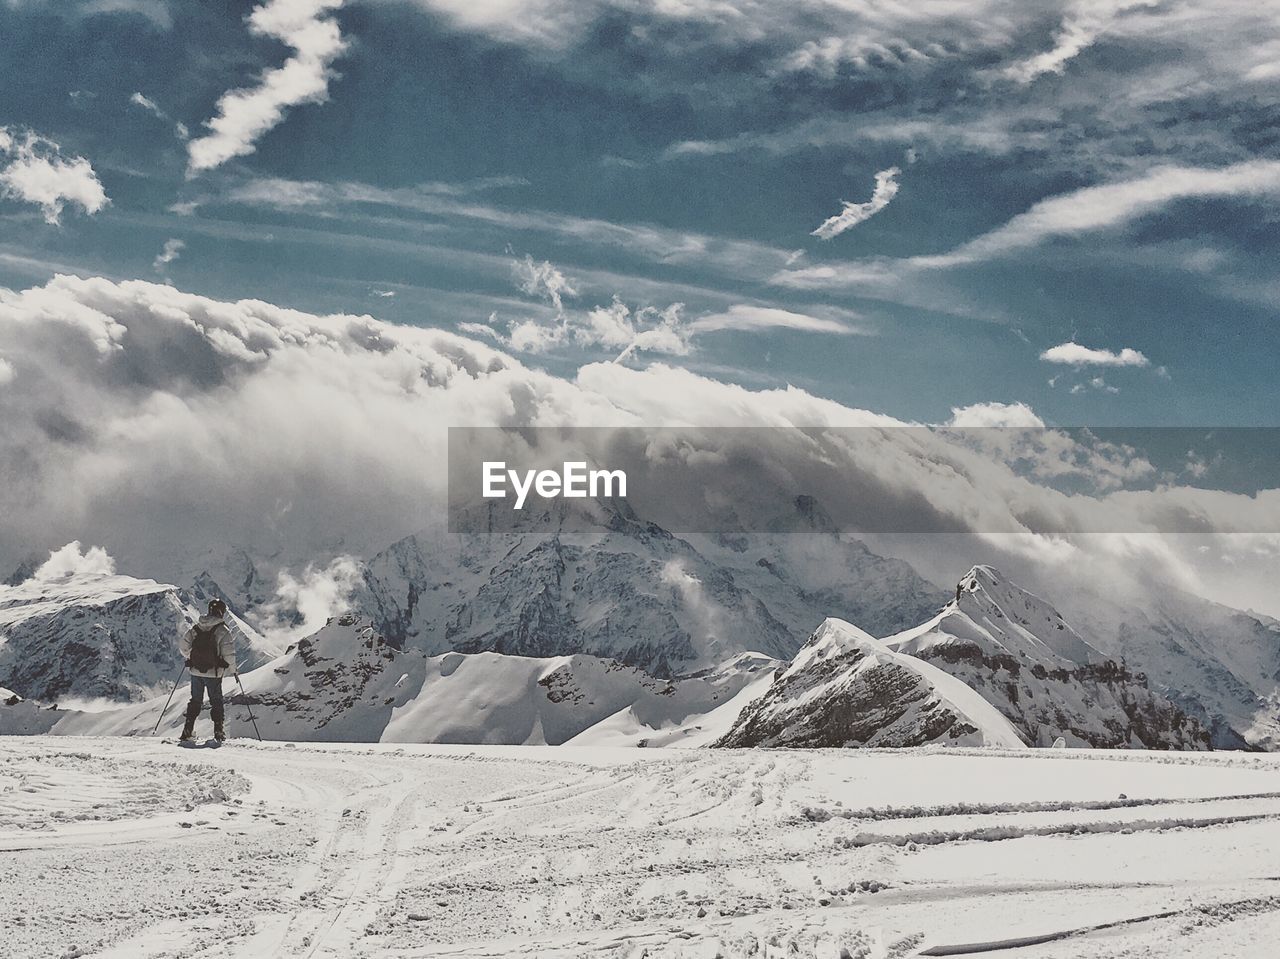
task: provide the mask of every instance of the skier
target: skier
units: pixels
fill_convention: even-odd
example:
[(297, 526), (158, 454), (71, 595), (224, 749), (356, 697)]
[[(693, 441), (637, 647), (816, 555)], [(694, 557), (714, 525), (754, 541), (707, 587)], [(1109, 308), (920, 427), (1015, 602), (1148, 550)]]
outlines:
[(207, 690), (214, 727), (214, 739), (221, 744), (225, 739), (222, 676), (233, 669), (235, 660), (234, 637), (225, 620), (227, 611), (225, 603), (220, 598), (209, 601), (207, 613), (181, 637), (179, 648), (191, 676), (191, 698), (187, 708), (180, 741), (189, 742), (193, 740), (194, 724), (202, 708), (204, 696)]

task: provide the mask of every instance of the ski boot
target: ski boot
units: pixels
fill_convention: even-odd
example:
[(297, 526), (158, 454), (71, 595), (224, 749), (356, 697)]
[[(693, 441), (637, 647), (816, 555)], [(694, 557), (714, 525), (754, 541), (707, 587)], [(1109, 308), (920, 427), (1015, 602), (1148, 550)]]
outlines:
[(199, 707), (192, 708), (196, 705), (194, 703), (189, 704), (185, 716), (185, 723), (178, 741), (183, 742), (191, 742), (194, 738), (194, 724), (199, 713)]
[(213, 713), (212, 717), (214, 725), (214, 738), (216, 742), (221, 743), (225, 741), (226, 737), (224, 723), (224, 711), (220, 709)]

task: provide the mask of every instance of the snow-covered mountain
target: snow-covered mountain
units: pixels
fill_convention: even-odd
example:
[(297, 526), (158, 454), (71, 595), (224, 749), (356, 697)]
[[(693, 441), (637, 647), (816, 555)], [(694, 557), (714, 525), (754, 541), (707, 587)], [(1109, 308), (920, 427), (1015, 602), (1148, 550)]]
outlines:
[(1211, 731), (1214, 748), (1280, 748), (1280, 622), (1264, 615), (1233, 609), (1180, 591), (1170, 590), (1149, 606), (1136, 606), (1097, 596), (1078, 598), (1066, 593), (1064, 607), (1104, 652), (1144, 672), (1153, 688), (1162, 693)]
[[(1074, 630), (1056, 609), (985, 567), (976, 567), (955, 600), (919, 576), (906, 561), (881, 557), (857, 541), (842, 538), (814, 500), (802, 496), (784, 507), (776, 534), (677, 536), (633, 514), (624, 503), (588, 501), (532, 511), (498, 528), (481, 517), (464, 517), (463, 533), (426, 532), (403, 539), (360, 563), (350, 560), (354, 593), (333, 589), (338, 611), (349, 609), (396, 651), (432, 660), (451, 652), (546, 660), (574, 657), (618, 662), (661, 680), (727, 668), (744, 653), (790, 662), (814, 624), (833, 616), (856, 624), (895, 651), (928, 661), (978, 691), (1010, 720), (1029, 744), (1046, 745), (1059, 736), (1074, 744), (1200, 748), (1207, 728), (1215, 748), (1280, 744), (1280, 623), (1170, 591), (1148, 606), (1125, 605), (1064, 580), (1049, 591), (1066, 597)], [(254, 557), (232, 546), (209, 546), (183, 563), (182, 570), (205, 569), (185, 591), (150, 580), (80, 574), (51, 582), (33, 576), (38, 556), (15, 577), (20, 585), (0, 588), (0, 682), (33, 701), (63, 697), (142, 699), (167, 686), (178, 667), (175, 637), (208, 598), (217, 594), (238, 610), (290, 622), (278, 594), (279, 557)], [(708, 741), (729, 728), (723, 712), (702, 722), (654, 727), (634, 709), (590, 729), (596, 739), (620, 742)], [(248, 664), (265, 662), (280, 651), (243, 625)], [(380, 738), (391, 720), (368, 720)], [(501, 657), (487, 662), (500, 671), (516, 668)], [(486, 660), (466, 660), (469, 674)], [(318, 570), (333, 556), (315, 557)]]
[(826, 619), (784, 672), (780, 673), (762, 696), (746, 706), (730, 729), (715, 745), (725, 747), (770, 746), (815, 747), (879, 746), (898, 747), (937, 743), (953, 745), (1023, 747), (1018, 731), (994, 707), (966, 685), (928, 662), (897, 652), (851, 624), (837, 619)]
[[(66, 697), (142, 700), (171, 684), (183, 664), (177, 648), (178, 638), (217, 591), (216, 584), (200, 582), (185, 590), (167, 584), (115, 574), (77, 573), (55, 578), (31, 578), (15, 586), (0, 587), (0, 683), (27, 698), (48, 701)], [(250, 669), (267, 660), (271, 645), (239, 620), (242, 668)]]
[(584, 653), (614, 659), (661, 677), (713, 666), (749, 650), (789, 660), (817, 621), (832, 613), (855, 616), (890, 631), (918, 621), (946, 598), (902, 561), (885, 559), (828, 531), (808, 536), (702, 537), (686, 540), (639, 519), (618, 505), (589, 501), (583, 508), (535, 511), (518, 526), (492, 532), (480, 526), (464, 534), (420, 534), (397, 542), (368, 562), (365, 589), (352, 603), (369, 614), (394, 645), (435, 653), (488, 651), (539, 657)]
[(926, 660), (970, 686), (1000, 710), (1032, 745), (1049, 746), (1060, 736), (1070, 745), (1172, 749), (1207, 749), (1209, 735), (1191, 716), (1146, 686), (1146, 677), (1109, 658), (1081, 637), (1049, 603), (1015, 585), (990, 566), (976, 566), (959, 582), (955, 597), (940, 613), (919, 626), (884, 638), (889, 648)]
[[(745, 704), (739, 694), (781, 665), (770, 658), (749, 653), (701, 674), (669, 681), (617, 662), (583, 654), (542, 658), (511, 656), (495, 653), (427, 655), (417, 650), (399, 650), (385, 642), (370, 621), (348, 614), (290, 647), (284, 654), (241, 678), (245, 688), (227, 687), (229, 729), (234, 736), (253, 737), (250, 709), (264, 738), (287, 740), (515, 744), (560, 744), (569, 741), (639, 745), (656, 744), (698, 745), (732, 721), (731, 711)], [(164, 700), (89, 712), (41, 709), (28, 702), (0, 708), (0, 732), (39, 731), (78, 735), (150, 735)], [(181, 723), (181, 710), (172, 706), (161, 729), (171, 734)], [(705, 731), (701, 720), (715, 713)]]

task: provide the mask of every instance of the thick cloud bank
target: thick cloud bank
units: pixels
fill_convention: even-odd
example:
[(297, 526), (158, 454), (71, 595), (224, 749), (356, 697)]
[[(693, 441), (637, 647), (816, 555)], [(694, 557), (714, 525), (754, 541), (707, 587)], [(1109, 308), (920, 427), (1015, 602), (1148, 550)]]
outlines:
[[(367, 316), (316, 316), (257, 301), (221, 302), (143, 281), (61, 278), (22, 292), (0, 290), (0, 396), (0, 561), (8, 569), (30, 554), (77, 540), (103, 545), (127, 572), (159, 576), (211, 548), (238, 546), (299, 571), (300, 590), (307, 586), (306, 564), (322, 569), (338, 555), (364, 555), (403, 535), (442, 522), (448, 425), (901, 427), (889, 416), (848, 408), (794, 388), (752, 391), (660, 364), (636, 370), (609, 363), (591, 364), (565, 379), (532, 368), (481, 342), (439, 330), (392, 325)], [(831, 439), (822, 446), (822, 475), (830, 475), (832, 456), (844, 457), (850, 495), (868, 500), (910, 492), (943, 532), (980, 534), (988, 559), (1095, 571), (1100, 578), (1131, 570), (1192, 586), (1202, 579), (1194, 564), (1227, 556), (1259, 577), (1277, 563), (1276, 537), (1227, 537), (1228, 532), (1276, 529), (1277, 492), (1253, 496), (1193, 489), (1179, 476), (1159, 474), (1139, 451), (1104, 443), (1086, 445), (1050, 429), (1014, 440), (998, 432), (978, 450), (970, 436), (886, 428), (871, 457)], [(1173, 538), (1131, 533), (1072, 538), (1042, 534), (1076, 516), (1080, 528), (1105, 528), (1110, 514), (1124, 519), (1117, 529), (1197, 528), (1205, 533), (1195, 550)], [(802, 435), (787, 440), (785, 469), (804, 471)], [(655, 455), (690, 457), (719, 450), (657, 450)], [(1017, 423), (1035, 424), (1031, 410), (1008, 406), (1019, 413)]]

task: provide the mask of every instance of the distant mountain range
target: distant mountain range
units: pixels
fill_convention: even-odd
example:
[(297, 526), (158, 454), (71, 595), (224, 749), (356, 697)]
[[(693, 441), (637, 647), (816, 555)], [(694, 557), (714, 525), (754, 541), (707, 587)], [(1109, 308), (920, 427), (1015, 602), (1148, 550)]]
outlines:
[[(679, 538), (612, 505), (530, 515), (517, 530), (408, 536), (364, 562), (346, 614), (284, 651), (250, 626), (270, 598), (270, 580), (248, 555), (234, 550), (184, 588), (122, 576), (31, 579), (0, 589), (0, 684), (28, 701), (1, 709), (0, 730), (15, 731), (16, 719), (69, 731), (138, 732), (179, 669), (175, 638), (211, 595), (224, 596), (239, 614), (246, 689), (265, 719), (263, 734), (280, 738), (397, 739), (421, 741), (592, 741), (656, 745), (727, 744), (864, 745), (983, 741), (1034, 745), (1175, 748), (1273, 748), (1280, 743), (1280, 623), (1171, 591), (1156, 609), (1132, 609), (1069, 589), (1074, 620), (986, 566), (974, 567), (953, 592), (937, 589), (901, 560), (883, 557), (825, 527), (820, 510), (802, 498), (793, 507), (810, 525), (809, 533)], [(139, 704), (86, 716), (42, 706), (83, 697)]]

